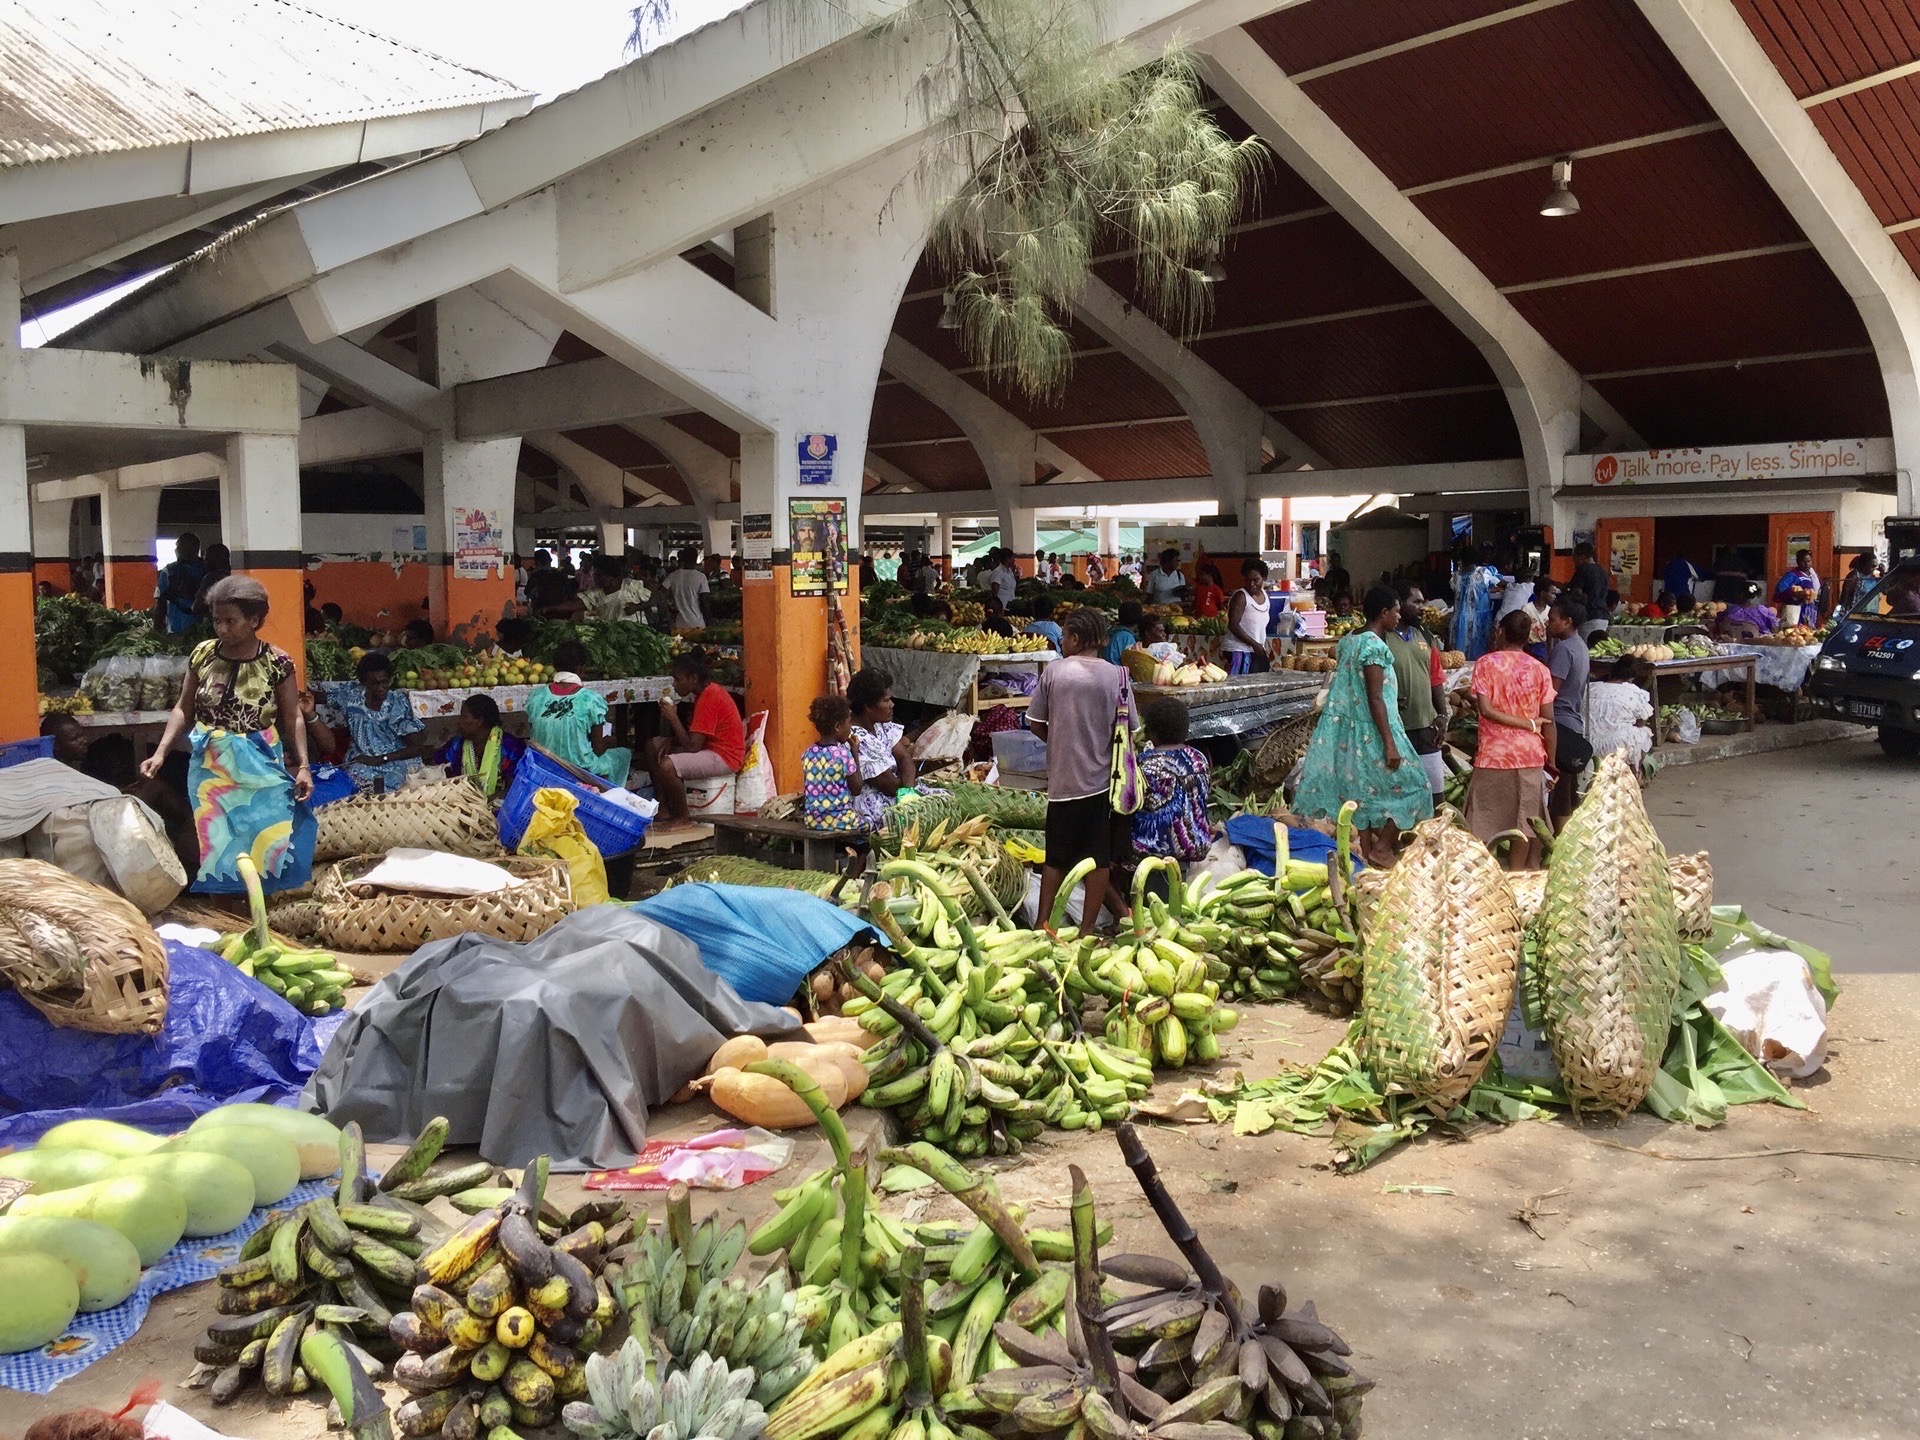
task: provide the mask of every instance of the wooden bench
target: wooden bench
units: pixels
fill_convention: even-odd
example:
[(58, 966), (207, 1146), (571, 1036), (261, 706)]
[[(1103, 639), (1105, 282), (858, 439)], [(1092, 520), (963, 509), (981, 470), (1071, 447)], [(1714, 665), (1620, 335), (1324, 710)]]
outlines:
[(747, 816), (711, 816), (716, 853), (723, 855), (755, 854), (772, 844), (784, 847), (790, 853), (797, 851), (802, 869), (825, 872), (842, 871), (846, 849), (856, 844), (864, 846), (867, 833), (816, 830), (794, 821), (776, 820)]

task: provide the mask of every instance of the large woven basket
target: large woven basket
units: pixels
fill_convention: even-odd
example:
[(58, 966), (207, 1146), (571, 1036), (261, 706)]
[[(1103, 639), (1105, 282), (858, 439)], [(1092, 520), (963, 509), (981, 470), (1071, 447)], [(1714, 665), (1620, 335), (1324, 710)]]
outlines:
[(499, 832), (493, 811), (477, 786), (465, 778), (455, 778), (377, 795), (359, 795), (324, 806), (315, 812), (317, 827), (314, 860), (330, 861), (402, 848), (417, 848), (470, 857), (491, 857), (501, 853)]
[(530, 883), (491, 894), (465, 897), (353, 889), (350, 882), (380, 864), (384, 855), (362, 855), (334, 864), (315, 887), (319, 941), (333, 949), (372, 954), (407, 953), (430, 941), (472, 931), (515, 943), (534, 939), (574, 909), (566, 863), (538, 857), (500, 857), (491, 862)]
[(1523, 924), (1500, 867), (1480, 840), (1441, 817), (1420, 823), (1379, 893), (1363, 955), (1362, 992), (1356, 1049), (1387, 1094), (1409, 1094), (1442, 1116), (1461, 1102), (1492, 1059), (1510, 1011), (1522, 950)]
[(1667, 870), (1674, 897), (1680, 938), (1692, 942), (1702, 942), (1711, 938), (1713, 931), (1713, 882), (1711, 862), (1707, 851), (1669, 857)]
[(1651, 1088), (1666, 1049), (1681, 969), (1681, 941), (1666, 857), (1642, 802), (1638, 778), (1620, 751), (1602, 757), (1592, 789), (1568, 821), (1551, 854), (1537, 946), (1545, 1023), (1557, 1066), (1574, 1105), (1626, 1114), (1637, 1108)]
[(106, 1034), (158, 1033), (166, 1019), (168, 967), (165, 950), (147, 918), (125, 898), (42, 861), (0, 860), (0, 978), (16, 987), (27, 1001), (57, 1025)]
[(1304, 755), (1319, 717), (1317, 713), (1309, 711), (1281, 721), (1263, 740), (1255, 754), (1253, 776), (1256, 788), (1269, 792), (1279, 787)]

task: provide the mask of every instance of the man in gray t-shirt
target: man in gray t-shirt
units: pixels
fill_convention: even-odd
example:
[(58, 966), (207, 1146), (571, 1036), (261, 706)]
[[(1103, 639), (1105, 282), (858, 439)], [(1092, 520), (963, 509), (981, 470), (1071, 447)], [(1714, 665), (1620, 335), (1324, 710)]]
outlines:
[(1047, 744), (1048, 794), (1046, 845), (1036, 922), (1044, 925), (1067, 872), (1084, 859), (1095, 862), (1083, 895), (1082, 930), (1091, 930), (1108, 895), (1108, 868), (1114, 861), (1115, 816), (1108, 798), (1111, 749), (1116, 716), (1123, 697), (1132, 708), (1127, 671), (1100, 658), (1105, 639), (1105, 617), (1091, 607), (1073, 610), (1061, 624), (1063, 658), (1044, 667), (1027, 712), (1030, 729)]

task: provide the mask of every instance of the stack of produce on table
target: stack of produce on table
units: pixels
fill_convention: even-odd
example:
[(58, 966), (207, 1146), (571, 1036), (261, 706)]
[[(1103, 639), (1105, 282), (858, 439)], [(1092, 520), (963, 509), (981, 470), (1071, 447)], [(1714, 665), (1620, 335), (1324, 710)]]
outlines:
[[(1008, 854), (987, 813), (953, 823), (947, 817), (961, 801), (930, 802), (941, 809), (940, 819), (917, 804), (895, 808), (893, 819), (898, 828), (876, 836), (873, 843), (880, 856), (916, 860), (934, 879), (902, 871), (891, 889), (887, 907), (909, 935), (951, 950), (958, 942), (945, 920), (940, 896), (952, 896), (970, 916), (1005, 915), (1024, 901), (1027, 869)], [(1024, 814), (1024, 810), (1006, 806), (1005, 813)]]
[(1704, 636), (1679, 637), (1662, 644), (1628, 644), (1615, 636), (1602, 636), (1596, 640), (1590, 652), (1595, 659), (1629, 658), (1659, 663), (1680, 659), (1712, 658), (1719, 653), (1713, 641)]
[(1229, 673), (1218, 665), (1201, 662), (1193, 662), (1177, 665), (1170, 661), (1158, 659), (1147, 651), (1136, 647), (1123, 652), (1121, 658), (1135, 684), (1162, 687), (1189, 687), (1225, 681)]
[(1290, 653), (1281, 660), (1281, 669), (1307, 673), (1331, 674), (1337, 669), (1337, 659), (1331, 655), (1308, 655), (1297, 653)]
[(77, 693), (91, 712), (156, 712), (170, 709), (178, 701), (188, 664), (185, 655), (153, 653), (119, 653), (96, 660), (81, 678)]
[(221, 1236), (243, 1224), (256, 1206), (278, 1204), (303, 1180), (330, 1174), (337, 1163), (337, 1131), (323, 1119), (272, 1106), (242, 1104), (203, 1114), (185, 1134), (169, 1139), (103, 1119), (74, 1120), (51, 1128), (33, 1148), (0, 1156), (0, 1176), (29, 1181), (34, 1187), (0, 1215), (0, 1353), (35, 1348), (59, 1336), (79, 1313), (114, 1308), (135, 1291), (143, 1268), (159, 1262), (182, 1238)]
[(309, 1015), (323, 1015), (344, 1007), (344, 991), (356, 981), (352, 973), (340, 965), (332, 952), (315, 949), (295, 949), (280, 944), (269, 927), (265, 895), (256, 866), (250, 857), (242, 854), (236, 865), (247, 891), (252, 924), (213, 943), (210, 949)]
[(1831, 631), (1833, 621), (1829, 620), (1826, 626), (1819, 630), (1800, 624), (1783, 627), (1772, 634), (1744, 642), (1764, 646), (1782, 646), (1803, 647), (1819, 644), (1823, 636)]
[(1052, 650), (1052, 643), (1043, 636), (1023, 633), (1005, 636), (978, 628), (947, 625), (939, 621), (909, 616), (911, 628), (883, 627), (863, 636), (868, 643), (879, 646), (960, 654), (988, 655), (1042, 653)]
[[(1363, 879), (1346, 898), (1365, 938), (1359, 974), (1360, 1012), (1346, 1038), (1316, 1065), (1284, 1065), (1278, 1075), (1209, 1099), (1213, 1116), (1250, 1135), (1273, 1129), (1332, 1134), (1344, 1168), (1359, 1168), (1442, 1117), (1455, 1126), (1479, 1120), (1507, 1123), (1541, 1114), (1548, 1104), (1623, 1114), (1641, 1106), (1667, 1121), (1715, 1126), (1732, 1104), (1766, 1101), (1796, 1107), (1800, 1103), (1699, 1003), (1721, 980), (1710, 954), (1691, 942), (1714, 934), (1711, 869), (1704, 855), (1666, 857), (1643, 808), (1638, 779), (1622, 754), (1603, 756), (1594, 786), (1552, 846), (1547, 871), (1500, 875), (1484, 846), (1443, 817), (1422, 825), (1402, 861), (1381, 880)], [(1529, 1025), (1545, 1033), (1559, 1072), (1555, 1083), (1520, 1082), (1503, 1074), (1492, 1056), (1516, 997)]]
[(1326, 635), (1330, 638), (1340, 638), (1365, 628), (1366, 623), (1363, 615), (1355, 611), (1332, 616), (1327, 620)]
[[(212, 631), (203, 624), (176, 636), (154, 625), (149, 610), (116, 610), (81, 595), (61, 595), (37, 600), (35, 610), (35, 638), (37, 662), (43, 688), (71, 685), (98, 662), (116, 657), (138, 659), (159, 656), (185, 656), (198, 641), (210, 637)], [(97, 707), (123, 709), (134, 706)]]
[(1177, 612), (1168, 617), (1167, 624), (1171, 633), (1209, 635), (1225, 635), (1227, 627), (1225, 616), (1196, 617)]
[[(508, 656), (499, 651), (472, 651), (449, 643), (393, 651), (394, 683), (404, 689), (479, 689), (544, 683), (553, 677), (553, 667), (527, 658)], [(349, 652), (349, 658), (356, 662), (360, 657)]]

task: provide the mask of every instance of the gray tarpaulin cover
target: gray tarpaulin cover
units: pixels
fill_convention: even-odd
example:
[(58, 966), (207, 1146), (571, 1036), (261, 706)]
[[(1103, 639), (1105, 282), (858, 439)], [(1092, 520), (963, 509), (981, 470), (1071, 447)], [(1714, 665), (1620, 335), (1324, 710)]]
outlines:
[(483, 1159), (515, 1167), (544, 1152), (557, 1170), (629, 1166), (646, 1140), (648, 1111), (700, 1073), (719, 1043), (736, 1034), (776, 1035), (798, 1028), (794, 1016), (773, 1006), (748, 1002), (702, 964), (693, 942), (624, 906), (603, 905), (576, 912), (530, 943), (514, 944), (471, 933), (426, 945), (366, 995), (337, 1033), (305, 1091), (304, 1104), (339, 1124), (358, 1120), (368, 1141), (405, 1143), (436, 1114), (450, 1120), (449, 1144), (477, 1146)]

